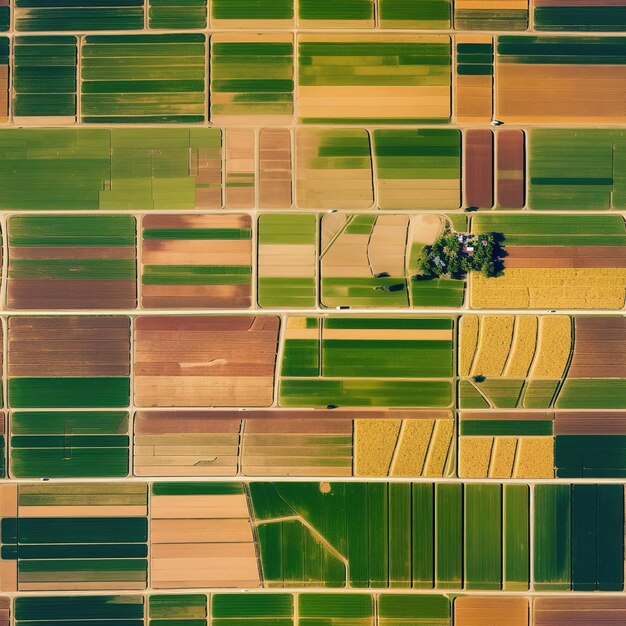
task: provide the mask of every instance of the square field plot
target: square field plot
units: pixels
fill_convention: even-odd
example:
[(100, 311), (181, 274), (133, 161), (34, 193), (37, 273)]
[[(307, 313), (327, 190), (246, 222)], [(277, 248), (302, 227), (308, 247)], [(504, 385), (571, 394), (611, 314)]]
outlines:
[(82, 121), (89, 123), (190, 123), (203, 122), (206, 118), (205, 90), (206, 86), (206, 37), (202, 34), (164, 34), (160, 35), (130, 35), (86, 36), (82, 47), (81, 80), (81, 92)]
[(406, 35), (339, 35), (305, 34), (298, 37), (299, 72), (298, 81), (298, 117), (301, 123), (402, 124), (447, 122), (450, 118), (451, 76), (451, 41), (449, 36), (441, 35), (416, 36)]

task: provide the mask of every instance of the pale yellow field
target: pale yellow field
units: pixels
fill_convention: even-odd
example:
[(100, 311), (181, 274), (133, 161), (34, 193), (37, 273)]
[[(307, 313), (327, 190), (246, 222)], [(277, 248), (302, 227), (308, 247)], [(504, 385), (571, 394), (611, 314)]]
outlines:
[(522, 268), (509, 268), (502, 277), (488, 278), (476, 272), (472, 274), (470, 282), (470, 307), (477, 309), (495, 308), (506, 309), (548, 309), (552, 308), (607, 309), (621, 309), (624, 305), (626, 285), (626, 268)]
[(537, 316), (527, 315), (521, 315), (516, 317), (516, 322), (512, 347), (508, 362), (505, 369), (504, 375), (508, 377), (526, 378), (536, 349), (538, 322)]

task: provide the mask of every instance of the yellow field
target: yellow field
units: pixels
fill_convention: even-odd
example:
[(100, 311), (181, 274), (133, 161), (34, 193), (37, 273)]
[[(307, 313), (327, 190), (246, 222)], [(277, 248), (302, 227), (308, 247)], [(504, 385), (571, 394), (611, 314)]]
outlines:
[(459, 358), (459, 376), (469, 376), (478, 342), (479, 320), (478, 316), (474, 315), (465, 315), (460, 319)]
[(541, 316), (539, 323), (539, 340), (537, 357), (530, 373), (531, 378), (558, 379), (562, 377), (572, 349), (572, 322), (570, 316)]
[(497, 308), (504, 309), (523, 308), (538, 309), (563, 308), (598, 309), (621, 309), (624, 305), (626, 285), (626, 268), (584, 268), (580, 269), (568, 268), (551, 269), (541, 268), (513, 268), (505, 270), (503, 277), (488, 278), (476, 272), (472, 274), (470, 282), (470, 306), (476, 309)]
[(504, 375), (508, 377), (516, 378), (526, 378), (536, 349), (538, 322), (537, 316), (527, 315), (521, 315), (516, 317), (516, 322), (513, 342), (510, 357), (505, 369)]
[(510, 315), (492, 315), (481, 318), (478, 348), (471, 374), (479, 374), (489, 377), (502, 375), (511, 347), (515, 317)]

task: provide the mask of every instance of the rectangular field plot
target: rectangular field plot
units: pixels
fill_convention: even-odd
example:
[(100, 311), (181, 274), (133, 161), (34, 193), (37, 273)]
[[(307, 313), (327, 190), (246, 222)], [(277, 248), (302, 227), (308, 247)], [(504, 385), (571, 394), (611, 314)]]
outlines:
[(206, 626), (208, 613), (207, 604), (207, 596), (202, 594), (179, 594), (175, 595), (150, 595), (148, 602), (148, 608), (149, 626)]
[(275, 594), (247, 593), (245, 594), (212, 594), (211, 599), (211, 625), (216, 626), (232, 626), (243, 623), (252, 626), (262, 626), (267, 623), (278, 626), (295, 626), (294, 617), (294, 606), (296, 599), (290, 594)]
[(490, 0), (457, 0), (454, 4), (454, 26), (456, 30), (511, 31), (527, 30), (528, 26), (529, 8), (529, 0), (501, 0), (497, 2)]
[(10, 82), (9, 78), (10, 72), (9, 62), (10, 52), (10, 39), (7, 37), (0, 37), (0, 124), (4, 124), (8, 122), (9, 118), (9, 88)]
[(626, 38), (613, 37), (511, 36), (500, 36), (497, 43), (496, 100), (496, 118), (505, 122), (516, 123), (599, 124), (603, 125), (624, 123), (626, 119), (626, 98), (624, 94), (626, 85)]
[(554, 464), (553, 413), (545, 412), (481, 411), (461, 411), (460, 416), (459, 459), (459, 476), (463, 478), (554, 478)]
[(583, 412), (561, 411), (556, 414), (554, 425), (555, 431), (555, 453), (556, 475), (560, 478), (623, 478), (626, 474), (626, 411), (587, 411)]
[(420, 130), (377, 130), (373, 132), (378, 206), (382, 209), (457, 209), (460, 205), (461, 150), (461, 131), (449, 129), (444, 130), (422, 129)]
[(480, 215), (472, 218), (472, 231), (476, 233), (498, 232), (506, 254), (503, 259), (504, 269), (500, 276), (489, 278), (475, 272), (471, 275), (470, 302), (472, 308), (597, 309), (621, 309), (624, 304), (624, 292), (626, 285), (626, 255), (624, 251), (626, 232), (623, 217), (616, 215)]
[(11, 429), (10, 443), (11, 475), (17, 478), (57, 477), (61, 478), (124, 477), (129, 474), (129, 422), (128, 413), (119, 411), (86, 412), (26, 412), (20, 411), (11, 413), (10, 425)]
[(100, 595), (96, 596), (82, 595), (80, 596), (60, 596), (20, 597), (15, 599), (14, 610), (15, 624), (21, 626), (31, 626), (35, 624), (47, 625), (51, 626), (61, 620), (67, 620), (66, 623), (72, 623), (78, 615), (81, 619), (80, 623), (86, 626), (100, 626), (110, 620), (114, 623), (118, 621), (126, 626), (144, 626), (144, 597), (137, 595)]
[(316, 129), (298, 128), (296, 135), (296, 187), (297, 203), (300, 208), (325, 209), (366, 209), (372, 207), (374, 200), (374, 193), (372, 175), (372, 157), (368, 132), (363, 129)]
[(258, 306), (269, 308), (276, 307), (299, 308), (315, 307), (317, 300), (317, 267), (318, 250), (317, 237), (318, 219), (316, 215), (290, 214), (267, 214), (259, 216), (258, 227)]
[(256, 0), (238, 0), (234, 2), (230, 0), (211, 0), (211, 28), (231, 28), (235, 29), (256, 28), (284, 28), (291, 29), (294, 25), (294, 0), (264, 0), (260, 2)]
[(135, 323), (135, 351), (134, 380), (135, 404), (140, 407), (197, 406), (269, 406), (273, 403), (274, 385), (274, 372), (278, 340), (279, 318), (267, 316), (169, 316), (139, 317)]
[(570, 0), (534, 0), (534, 25), (536, 30), (545, 31), (575, 31), (614, 32), (626, 30), (626, 3), (622, 0), (583, 0), (575, 3)]
[(626, 176), (624, 167), (626, 163), (626, 134), (619, 130), (584, 129), (579, 131), (559, 129), (533, 129), (529, 131), (529, 204), (531, 209), (602, 210), (616, 209), (623, 211), (626, 207)]
[[(146, 484), (106, 484), (66, 483), (61, 485), (22, 484), (6, 486), (5, 490), (12, 490), (16, 505), (10, 513), (3, 508), (3, 547), (2, 558), (3, 574), (13, 574), (3, 577), (3, 588), (12, 591), (70, 591), (145, 589), (147, 575), (148, 497)], [(60, 610), (54, 617), (60, 617), (64, 613)]]
[(457, 35), (455, 39), (456, 49), (456, 87), (455, 91), (456, 105), (456, 123), (483, 123), (491, 121), (493, 113), (494, 44), (492, 35)]
[(17, 31), (83, 31), (106, 30), (141, 30), (144, 26), (144, 0), (13, 0), (15, 8), (15, 27)]
[(12, 408), (77, 408), (126, 407), (129, 403), (130, 371), (130, 320), (126, 317), (69, 316), (65, 317), (12, 317), (9, 321), (9, 403)]
[(375, 0), (298, 0), (299, 12), (298, 27), (303, 28), (320, 28), (324, 29), (333, 28), (374, 28), (374, 12)]
[(289, 317), (287, 324), (280, 382), (279, 400), (280, 406), (293, 407), (378, 406), (401, 407), (448, 407), (451, 401), (451, 361), (453, 320), (446, 318), (425, 319), (415, 318), (306, 318)]
[(464, 190), (464, 205), (473, 208), (492, 208), (494, 203), (494, 141), (493, 132), (489, 129), (468, 129), (464, 134), (464, 157), (465, 163), (463, 176)]
[(379, 35), (360, 36), (342, 34), (334, 37), (318, 34), (303, 34), (298, 37), (299, 55), (298, 102), (298, 117), (301, 123), (353, 123), (390, 124), (445, 123), (450, 119), (451, 61), (451, 43), (449, 35), (399, 35), (395, 36)]
[(0, 208), (16, 210), (128, 210), (221, 208), (222, 143), (220, 130), (215, 129), (99, 129), (24, 129), (0, 134)]
[(142, 306), (146, 308), (245, 308), (251, 305), (251, 266), (252, 260), (251, 219), (248, 215), (170, 216), (159, 216), (153, 215), (142, 218)]
[(46, 37), (18, 37), (14, 39), (13, 98), (13, 120), (15, 124), (72, 124), (76, 121), (77, 107), (77, 37), (50, 36)]
[(538, 626), (551, 626), (556, 619), (566, 623), (575, 621), (584, 626), (592, 626), (600, 620), (615, 620), (622, 621), (626, 619), (626, 603), (622, 597), (616, 596), (599, 598), (588, 594), (583, 596), (573, 597), (551, 597), (535, 598), (533, 602), (533, 625)]
[(534, 515), (534, 573), (535, 589), (541, 591), (622, 591), (624, 581), (624, 491), (622, 485), (597, 484), (555, 485), (539, 485), (535, 486)]
[(230, 587), (253, 588), (261, 585), (255, 545), (246, 494), (241, 483), (179, 483), (156, 483), (152, 485), (150, 534), (151, 540), (150, 561), (151, 587), (158, 589), (178, 589), (212, 587)]
[[(472, 596), (457, 597), (454, 601), (454, 626), (476, 626), (486, 620), (492, 621), (494, 625), (519, 626), (530, 626), (530, 605), (532, 600), (526, 597), (516, 597), (497, 594), (490, 597)], [(558, 599), (567, 603), (568, 598)]]
[(206, 37), (202, 34), (165, 34), (161, 35), (118, 35), (85, 37), (81, 52), (81, 112), (83, 123), (186, 123), (203, 122), (206, 118), (205, 90), (206, 86)]
[(294, 82), (294, 52), (293, 37), (288, 34), (273, 34), (251, 35), (218, 33), (211, 36), (211, 122), (219, 124), (254, 124), (271, 125), (288, 124), (292, 121), (294, 110), (293, 100)]
[(258, 176), (259, 191), (258, 208), (265, 209), (288, 209), (292, 207), (293, 201), (293, 192), (292, 188), (293, 176), (292, 134), (290, 129), (282, 128), (265, 128), (260, 130), (258, 141)]
[(132, 309), (136, 307), (136, 248), (135, 219), (131, 216), (108, 216), (15, 216), (9, 219), (9, 239), (10, 267), (8, 271), (8, 302), (11, 309)]
[(397, 28), (402, 29), (406, 28), (425, 29), (449, 29), (451, 24), (451, 0), (432, 0), (428, 2), (421, 0), (378, 0), (379, 19), (381, 28)]
[(204, 29), (207, 25), (207, 4), (208, 0), (185, 0), (182, 2), (178, 0), (148, 0), (149, 6), (148, 10), (149, 19), (148, 24), (150, 29), (174, 30), (197, 29)]
[(445, 217), (441, 215), (404, 216), (400, 215), (349, 215), (338, 213), (322, 216), (321, 285), (321, 302), (323, 306), (333, 308), (339, 306), (413, 308), (433, 306), (456, 307), (463, 303), (463, 281), (450, 279), (418, 280), (417, 258), (422, 247), (431, 244), (448, 225)]
[(7, 32), (10, 28), (11, 17), (10, 4), (10, 0), (0, 0), (0, 32)]
[[(382, 483), (251, 483), (249, 487), (259, 540), (261, 561), (266, 585), (272, 587), (293, 586), (354, 587), (434, 589), (526, 590), (529, 582), (529, 493), (526, 485), (486, 485)], [(445, 617), (445, 607), (439, 607), (440, 617)], [(388, 606), (389, 616), (393, 616), (393, 610)]]

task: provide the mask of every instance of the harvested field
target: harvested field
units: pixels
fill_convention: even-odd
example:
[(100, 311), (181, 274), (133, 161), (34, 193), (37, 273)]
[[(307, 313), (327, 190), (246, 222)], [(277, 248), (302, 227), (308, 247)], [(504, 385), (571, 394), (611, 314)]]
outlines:
[(250, 129), (229, 128), (225, 133), (225, 166), (224, 183), (225, 207), (229, 209), (250, 209), (256, 207), (256, 187), (257, 183), (255, 167), (256, 141), (255, 131)]
[(579, 626), (594, 626), (603, 622), (616, 625), (626, 620), (626, 599), (619, 597), (593, 597), (588, 595), (584, 597), (565, 597), (535, 598), (533, 602), (533, 622), (535, 626), (559, 626), (563, 624), (575, 624)]
[(260, 587), (260, 578), (248, 506), (242, 483), (155, 483), (152, 487), (150, 532), (151, 542), (150, 563), (151, 585), (157, 589), (177, 589), (211, 587)]
[(569, 378), (626, 378), (626, 318), (617, 316), (608, 318), (580, 317), (575, 318), (575, 342), (573, 358), (568, 374)]
[(273, 398), (274, 370), (278, 337), (279, 319), (275, 317), (247, 316), (164, 317), (163, 316), (137, 318), (135, 326), (135, 359), (134, 374), (135, 404), (140, 407), (161, 406), (270, 406)]
[(496, 184), (497, 208), (506, 209), (522, 209), (525, 204), (525, 193), (526, 181), (525, 164), (526, 160), (525, 147), (525, 131), (514, 129), (499, 130), (496, 134), (497, 151)]
[[(300, 123), (351, 123), (374, 124), (397, 123), (410, 124), (446, 122), (450, 119), (451, 71), (451, 38), (446, 35), (371, 35), (340, 34), (333, 36), (326, 34), (300, 34), (298, 38), (298, 118)], [(333, 69), (338, 65), (346, 66), (350, 70), (338, 75)], [(396, 63), (399, 56), (406, 60), (401, 66)], [(411, 74), (402, 71), (409, 67)]]
[(292, 183), (293, 179), (291, 133), (290, 129), (283, 129), (263, 128), (259, 134), (259, 209), (290, 209), (293, 203)]
[(509, 123), (532, 123), (583, 124), (587, 123), (618, 124), (626, 122), (624, 90), (626, 86), (626, 77), (623, 66), (626, 55), (626, 39), (615, 37), (577, 37), (573, 45), (570, 37), (550, 36), (499, 36), (497, 48), (498, 61), (496, 65), (496, 118)]
[(136, 249), (135, 218), (131, 216), (103, 216), (14, 216), (8, 221), (9, 239), (8, 304), (11, 309), (136, 309)]
[(189, 215), (163, 216), (149, 215), (142, 219), (142, 307), (147, 308), (171, 309), (190, 308), (247, 308), (251, 306), (252, 254), (252, 225), (250, 215), (211, 215), (201, 216)]
[(494, 199), (493, 188), (493, 132), (488, 129), (470, 129), (465, 132), (465, 142), (464, 146), (465, 154), (464, 191), (464, 204), (471, 207), (482, 208), (492, 208)]
[(456, 105), (456, 123), (485, 123), (491, 121), (493, 114), (493, 80), (494, 44), (492, 35), (480, 35), (459, 34), (455, 36), (456, 50), (456, 87), (455, 91)]
[(69, 316), (65, 317), (12, 317), (9, 321), (9, 362), (8, 366), (10, 406), (14, 408), (73, 408), (126, 407), (129, 403), (130, 371), (130, 320), (126, 317)]
[(552, 248), (541, 246), (507, 246), (506, 268), (626, 268), (626, 249), (616, 246), (559, 246)]
[(488, 622), (490, 626), (529, 626), (530, 601), (526, 598), (514, 597), (476, 597), (466, 596), (456, 598), (454, 605), (455, 618), (453, 626), (483, 626)]

